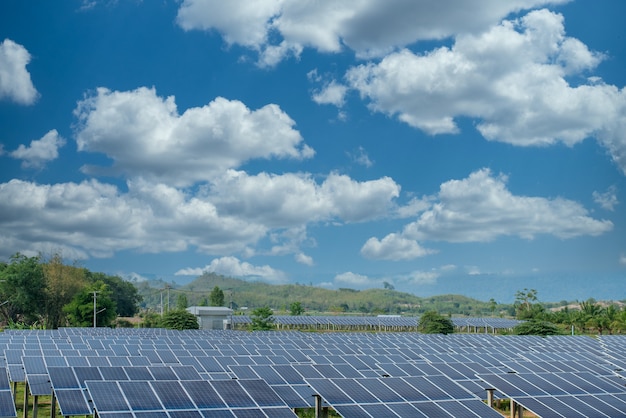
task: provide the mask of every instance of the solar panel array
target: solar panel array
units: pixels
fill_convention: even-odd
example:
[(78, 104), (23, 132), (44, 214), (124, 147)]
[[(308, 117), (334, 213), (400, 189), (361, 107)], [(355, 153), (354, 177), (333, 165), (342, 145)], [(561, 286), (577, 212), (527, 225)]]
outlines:
[(581, 416), (617, 417), (626, 416), (626, 337), (606, 336), (597, 338), (564, 336), (559, 337), (499, 336), (480, 334), (425, 335), (411, 332), (379, 333), (338, 332), (334, 333), (210, 331), (171, 331), (159, 329), (66, 328), (52, 331), (6, 331), (0, 335), (0, 366), (4, 366), (4, 375), (0, 371), (0, 417), (15, 417), (15, 410), (9, 382), (26, 382), (32, 395), (52, 394), (63, 416), (86, 415), (129, 417), (149, 416), (178, 417), (190, 416), (269, 417), (295, 416), (292, 408), (313, 408), (317, 397), (344, 417), (416, 416), (497, 417), (497, 413), (484, 403), (487, 388), (495, 389), (496, 398), (510, 398), (542, 417)]

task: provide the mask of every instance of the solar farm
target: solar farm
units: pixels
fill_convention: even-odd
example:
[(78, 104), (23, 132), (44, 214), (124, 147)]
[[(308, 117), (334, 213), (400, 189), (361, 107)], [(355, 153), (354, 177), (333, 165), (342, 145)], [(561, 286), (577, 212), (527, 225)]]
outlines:
[(16, 417), (16, 385), (25, 385), (24, 405), (29, 397), (34, 404), (33, 411), (25, 410), (24, 415), (37, 416), (37, 399), (42, 396), (52, 396), (52, 413), (65, 416), (132, 417), (296, 417), (295, 409), (310, 408), (319, 417), (327, 416), (329, 409), (344, 417), (503, 417), (489, 405), (503, 399), (511, 403), (511, 417), (531, 413), (540, 417), (626, 417), (626, 336), (563, 336), (543, 337), (494, 335), (486, 332), (443, 335), (429, 335), (412, 332), (326, 332), (201, 330), (177, 331), (157, 329), (63, 328), (56, 330), (9, 330), (0, 334), (0, 417)]

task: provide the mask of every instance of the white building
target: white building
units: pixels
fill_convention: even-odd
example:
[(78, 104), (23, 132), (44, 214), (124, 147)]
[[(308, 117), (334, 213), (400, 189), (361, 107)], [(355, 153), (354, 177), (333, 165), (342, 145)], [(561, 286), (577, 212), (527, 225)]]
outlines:
[(230, 329), (230, 322), (232, 314), (232, 310), (225, 307), (216, 307), (195, 306), (187, 308), (187, 311), (195, 315), (197, 318), (199, 324), (199, 328), (205, 330), (226, 329)]

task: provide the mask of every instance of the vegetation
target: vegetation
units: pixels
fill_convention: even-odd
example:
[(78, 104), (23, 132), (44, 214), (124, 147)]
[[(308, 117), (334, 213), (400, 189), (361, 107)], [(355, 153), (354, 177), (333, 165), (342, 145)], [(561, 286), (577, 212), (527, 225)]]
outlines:
[(183, 309), (176, 309), (168, 312), (164, 314), (159, 323), (160, 327), (168, 329), (182, 330), (191, 329), (199, 329), (198, 321), (195, 315)]
[(550, 322), (533, 319), (523, 322), (518, 325), (512, 330), (515, 335), (537, 335), (542, 336), (555, 335), (559, 335), (563, 332), (554, 324)]
[(225, 306), (224, 305), (225, 298), (224, 296), (224, 292), (217, 286), (215, 286), (211, 292), (210, 295), (210, 306), (217, 307)]
[(454, 326), (450, 318), (445, 317), (441, 315), (435, 311), (429, 311), (420, 316), (418, 327), (418, 331), (423, 333), (434, 334), (442, 334), (446, 335), (454, 332)]
[(251, 321), (250, 328), (252, 330), (269, 330), (273, 329), (273, 325), (274, 321), (273, 312), (269, 307), (261, 307), (255, 309), (250, 316)]
[(303, 314), (304, 312), (304, 308), (301, 303), (302, 302), (297, 301), (293, 302), (290, 306), (290, 315), (294, 316), (298, 316)]
[(138, 305), (141, 301), (141, 296), (134, 285), (117, 276), (111, 276), (101, 273), (95, 273), (76, 265), (69, 265), (64, 263), (60, 254), (54, 254), (47, 260), (42, 255), (30, 257), (16, 252), (6, 263), (0, 263), (0, 318), (5, 326), (19, 326), (29, 328), (40, 328), (53, 329), (62, 326), (92, 326), (94, 315), (94, 291), (96, 291), (96, 321), (98, 326), (111, 326), (118, 315), (133, 316), (138, 312)]

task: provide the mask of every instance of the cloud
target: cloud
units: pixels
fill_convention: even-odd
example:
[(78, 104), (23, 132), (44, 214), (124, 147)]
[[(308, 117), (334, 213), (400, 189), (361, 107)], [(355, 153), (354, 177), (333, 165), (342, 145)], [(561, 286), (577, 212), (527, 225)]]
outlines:
[(298, 263), (309, 266), (313, 266), (314, 265), (314, 261), (312, 257), (307, 255), (303, 253), (298, 253), (296, 254), (295, 254), (294, 258)]
[(615, 206), (619, 204), (616, 194), (617, 190), (615, 186), (610, 186), (607, 191), (603, 193), (594, 191), (592, 195), (595, 203), (599, 204), (602, 208), (610, 211), (614, 211)]
[(30, 74), (26, 69), (26, 65), (31, 61), (31, 54), (22, 46), (9, 39), (5, 39), (0, 45), (0, 100), (4, 98), (11, 100), (19, 104), (26, 105), (33, 104), (39, 96), (31, 80)]
[(563, 3), (567, 0), (519, 0), (503, 2), (496, 0), (475, 1), (470, 4), (457, 0), (429, 1), (423, 2), (374, 0), (318, 2), (298, 2), (282, 0), (268, 0), (251, 3), (244, 1), (218, 2), (207, 0), (186, 0), (180, 5), (176, 22), (185, 30), (218, 31), (228, 45), (239, 44), (259, 53), (259, 64), (264, 65), (275, 65), (289, 55), (299, 56), (304, 47), (310, 47), (324, 53), (338, 53), (346, 46), (362, 57), (380, 56), (394, 49), (408, 45), (420, 40), (441, 39), (460, 33), (476, 33), (486, 26), (495, 24), (510, 13), (547, 4)]
[(502, 175), (494, 177), (488, 168), (471, 173), (468, 178), (461, 180), (451, 180), (442, 184), (437, 197), (438, 201), (428, 210), (422, 213), (417, 220), (404, 228), (403, 237), (415, 239), (454, 242), (484, 242), (491, 241), (501, 236), (518, 236), (525, 239), (531, 239), (540, 234), (548, 234), (564, 239), (585, 235), (596, 236), (612, 230), (614, 224), (607, 220), (597, 220), (588, 216), (588, 212), (579, 203), (561, 198), (548, 199), (539, 197), (515, 196), (506, 187), (507, 178)]
[(405, 238), (398, 234), (392, 233), (380, 240), (374, 237), (368, 239), (361, 249), (361, 253), (365, 258), (391, 260), (395, 261), (402, 260), (409, 260), (424, 256), (435, 252), (435, 251), (423, 248), (414, 240)]
[(11, 157), (22, 160), (22, 168), (41, 168), (48, 162), (58, 158), (58, 149), (66, 144), (66, 140), (60, 136), (56, 130), (51, 130), (40, 139), (31, 141), (29, 148), (21, 145), (14, 151), (10, 153)]
[(598, 220), (590, 217), (587, 210), (576, 202), (560, 198), (549, 199), (539, 197), (517, 196), (511, 193), (506, 187), (507, 178), (503, 176), (493, 176), (490, 170), (484, 169), (471, 173), (468, 178), (460, 180), (451, 180), (442, 184), (438, 194), (432, 198), (431, 206), (419, 214), (416, 220), (406, 225), (401, 233), (390, 233), (381, 240), (374, 237), (370, 238), (361, 249), (361, 254), (368, 258), (395, 260), (407, 260), (428, 254), (430, 250), (424, 250), (418, 243), (425, 241), (441, 241), (457, 243), (472, 242), (489, 242), (503, 236), (517, 236), (524, 239), (532, 239), (538, 235), (551, 235), (564, 239), (587, 235), (592, 236), (600, 235), (613, 229), (613, 223), (607, 220)]
[(374, 163), (369, 157), (367, 153), (363, 147), (359, 146), (354, 152), (348, 154), (352, 161), (358, 164), (368, 168), (372, 167)]
[(234, 277), (243, 278), (249, 280), (251, 279), (260, 280), (272, 283), (283, 283), (288, 280), (284, 272), (274, 269), (268, 265), (260, 266), (256, 266), (249, 263), (240, 261), (237, 257), (230, 256), (213, 259), (210, 264), (202, 268), (188, 268), (177, 271), (174, 275), (200, 275), (206, 272), (211, 272), (230, 277)]
[(436, 283), (441, 274), (439, 272), (433, 271), (426, 272), (422, 271), (414, 271), (407, 277), (407, 281), (411, 284), (416, 285), (430, 285)]
[(292, 227), (308, 222), (336, 219), (347, 222), (360, 222), (386, 216), (393, 206), (393, 199), (399, 196), (400, 188), (393, 180), (387, 177), (370, 181), (358, 182), (345, 175), (330, 173), (320, 185), (310, 175), (301, 173), (297, 174), (289, 173), (278, 175), (263, 173), (252, 175), (239, 171), (229, 170), (226, 174), (215, 182), (211, 187), (212, 201), (223, 211), (232, 215), (262, 222), (266, 225), (276, 227)]
[(626, 255), (622, 254), (623, 255), (620, 255), (619, 259), (619, 263), (622, 265), (626, 265)]
[[(174, 97), (162, 98), (157, 96), (155, 89), (142, 88), (123, 92), (100, 88), (92, 95), (79, 102), (74, 112), (78, 120), (75, 134), (79, 151), (102, 152), (114, 161), (112, 169), (115, 173), (142, 177), (179, 186), (186, 186), (199, 181), (206, 181), (228, 169), (235, 168), (252, 159), (288, 158), (297, 159), (311, 158), (315, 152), (303, 142), (300, 134), (293, 127), (296, 123), (276, 105), (270, 104), (256, 110), (250, 110), (242, 102), (218, 97), (206, 106), (187, 109), (181, 116), (177, 110)], [(103, 168), (83, 167), (86, 172), (94, 174), (101, 172)]]
[(343, 106), (345, 102), (345, 96), (348, 89), (345, 85), (340, 84), (333, 80), (323, 86), (322, 90), (317, 90), (313, 92), (312, 99), (315, 103), (320, 104), (330, 104), (339, 107)]
[(358, 274), (351, 272), (345, 272), (335, 276), (334, 282), (337, 287), (349, 286), (359, 288), (366, 288), (373, 287), (378, 285), (383, 282), (379, 280), (372, 279), (364, 275)]

